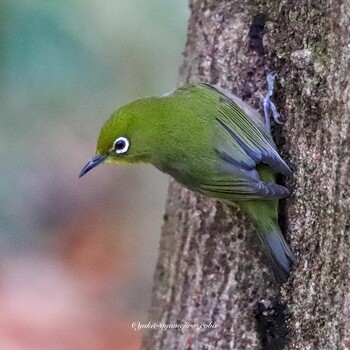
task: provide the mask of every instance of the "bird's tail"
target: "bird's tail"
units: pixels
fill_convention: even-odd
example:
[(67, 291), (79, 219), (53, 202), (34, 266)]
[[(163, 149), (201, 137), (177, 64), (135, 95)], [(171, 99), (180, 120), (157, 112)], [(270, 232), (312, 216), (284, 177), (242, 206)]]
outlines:
[(278, 226), (277, 226), (270, 232), (259, 233), (259, 237), (265, 249), (265, 251), (276, 278), (280, 283), (284, 283), (288, 278), (290, 274), (292, 268), (296, 260), (295, 257), (283, 236)]
[(286, 281), (296, 260), (295, 257), (284, 238), (280, 230), (278, 223), (278, 200), (262, 201), (256, 200), (254, 201), (250, 201), (240, 202), (239, 204), (242, 209), (246, 211), (255, 222), (259, 233), (259, 237), (273, 270), (275, 276), (278, 281), (282, 283)]

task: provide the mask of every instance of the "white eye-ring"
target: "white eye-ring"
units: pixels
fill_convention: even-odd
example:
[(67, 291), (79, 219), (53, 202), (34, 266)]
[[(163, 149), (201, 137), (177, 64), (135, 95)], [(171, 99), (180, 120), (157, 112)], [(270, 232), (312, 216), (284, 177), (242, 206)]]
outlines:
[(120, 137), (116, 139), (113, 144), (113, 149), (117, 154), (121, 154), (126, 153), (129, 147), (129, 142), (127, 138), (125, 137)]

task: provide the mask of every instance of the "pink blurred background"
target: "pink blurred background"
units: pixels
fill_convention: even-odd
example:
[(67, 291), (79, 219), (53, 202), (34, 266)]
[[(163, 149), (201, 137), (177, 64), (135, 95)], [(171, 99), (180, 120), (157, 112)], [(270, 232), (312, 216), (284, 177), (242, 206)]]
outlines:
[(77, 174), (94, 153), (95, 143), (100, 126), (116, 107), (138, 97), (163, 94), (176, 86), (182, 50), (184, 46), (188, 10), (186, 1), (119, 1), (75, 0), (70, 2), (39, 0), (5, 0), (0, 3), (0, 112), (2, 127), (0, 131), (0, 153), (2, 161), (0, 183), (0, 350), (70, 350), (139, 349), (142, 333), (132, 330), (131, 322), (146, 321), (156, 259), (168, 178), (149, 166), (122, 167), (102, 166), (80, 179)]

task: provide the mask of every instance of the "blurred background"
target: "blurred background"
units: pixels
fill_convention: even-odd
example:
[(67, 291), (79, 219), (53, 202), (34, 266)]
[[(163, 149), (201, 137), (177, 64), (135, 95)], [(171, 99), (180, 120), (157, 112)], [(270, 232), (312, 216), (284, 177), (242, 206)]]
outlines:
[(80, 170), (94, 153), (96, 139), (102, 123), (119, 105), (140, 97), (162, 94), (176, 87), (189, 14), (186, 0), (104, 0), (0, 0), (0, 153), (1, 157), (0, 198), (0, 350), (70, 350), (139, 349), (142, 334), (130, 328), (133, 321), (146, 322), (157, 252), (168, 178), (149, 166), (119, 167), (104, 165), (78, 180)]

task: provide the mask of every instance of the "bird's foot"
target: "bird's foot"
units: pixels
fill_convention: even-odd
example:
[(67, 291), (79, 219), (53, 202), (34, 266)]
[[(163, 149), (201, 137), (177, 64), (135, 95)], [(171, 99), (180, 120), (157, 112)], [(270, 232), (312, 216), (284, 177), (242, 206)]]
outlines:
[(276, 123), (280, 124), (284, 124), (283, 123), (280, 119), (280, 114), (278, 113), (275, 105), (271, 100), (272, 94), (273, 96), (274, 83), (276, 75), (275, 73), (269, 73), (267, 76), (268, 91), (264, 98), (263, 103), (264, 111), (265, 123), (268, 129), (270, 130), (270, 113), (272, 113), (272, 115)]

